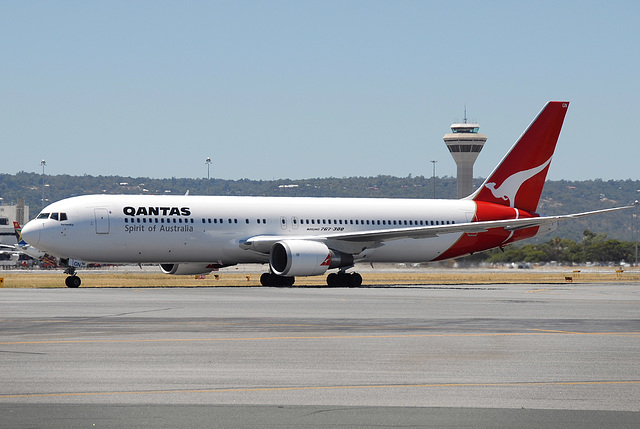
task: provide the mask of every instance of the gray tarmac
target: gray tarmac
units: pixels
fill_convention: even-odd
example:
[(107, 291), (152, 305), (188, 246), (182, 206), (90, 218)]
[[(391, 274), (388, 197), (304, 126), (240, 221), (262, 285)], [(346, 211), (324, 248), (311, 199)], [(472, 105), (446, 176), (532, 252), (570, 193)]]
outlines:
[(640, 284), (581, 284), (564, 285), (398, 286), (347, 289), (297, 287), (283, 288), (0, 289), (0, 427), (374, 427), (640, 427)]

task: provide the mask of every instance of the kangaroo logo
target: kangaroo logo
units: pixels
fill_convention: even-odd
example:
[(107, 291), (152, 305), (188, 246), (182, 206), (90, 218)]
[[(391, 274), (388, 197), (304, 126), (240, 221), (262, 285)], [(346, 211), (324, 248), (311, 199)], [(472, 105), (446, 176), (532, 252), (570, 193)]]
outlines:
[(510, 202), (510, 207), (514, 207), (515, 202), (515, 198), (521, 186), (527, 181), (539, 173), (547, 167), (551, 161), (552, 157), (550, 157), (546, 162), (537, 167), (515, 173), (504, 180), (502, 184), (496, 189), (496, 182), (490, 182), (484, 185), (489, 189), (496, 198), (502, 199)]
[(331, 254), (329, 253), (325, 259), (321, 264), (321, 266), (330, 266), (331, 260)]

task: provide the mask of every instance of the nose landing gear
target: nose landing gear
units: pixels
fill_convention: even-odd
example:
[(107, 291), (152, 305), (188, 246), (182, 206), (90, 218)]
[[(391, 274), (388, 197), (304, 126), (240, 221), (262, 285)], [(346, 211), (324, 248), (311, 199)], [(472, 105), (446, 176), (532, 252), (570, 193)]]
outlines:
[(76, 275), (75, 271), (76, 271), (74, 267), (68, 267), (64, 272), (64, 273), (69, 275), (65, 280), (65, 285), (70, 288), (78, 288), (81, 284), (81, 279)]

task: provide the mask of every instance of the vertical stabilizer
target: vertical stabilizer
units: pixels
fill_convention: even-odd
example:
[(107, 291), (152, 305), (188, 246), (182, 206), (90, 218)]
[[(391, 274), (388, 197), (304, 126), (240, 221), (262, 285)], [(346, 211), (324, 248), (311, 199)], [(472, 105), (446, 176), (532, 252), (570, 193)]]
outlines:
[(478, 190), (468, 198), (477, 201), (494, 203), (517, 208), (532, 212), (536, 211), (546, 177), (568, 107), (568, 102), (553, 101), (548, 103)]

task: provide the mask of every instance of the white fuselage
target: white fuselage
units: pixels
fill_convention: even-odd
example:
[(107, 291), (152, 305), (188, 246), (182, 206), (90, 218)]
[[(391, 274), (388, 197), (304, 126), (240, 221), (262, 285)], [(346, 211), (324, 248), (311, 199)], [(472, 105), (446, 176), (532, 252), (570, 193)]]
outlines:
[[(38, 218), (28, 223), (23, 229), (23, 234), (31, 245), (58, 257), (105, 263), (171, 263), (188, 262), (217, 263), (221, 265), (268, 262), (269, 255), (244, 248), (240, 245), (250, 237), (271, 235), (298, 238), (324, 234), (369, 231), (471, 222), (476, 212), (476, 203), (468, 200), (370, 199), (182, 196), (95, 195), (70, 198), (54, 203), (45, 208)], [(355, 254), (357, 261), (384, 262), (424, 262), (436, 259), (459, 240), (461, 233), (449, 233), (429, 238), (405, 238), (386, 241), (381, 245)]]

